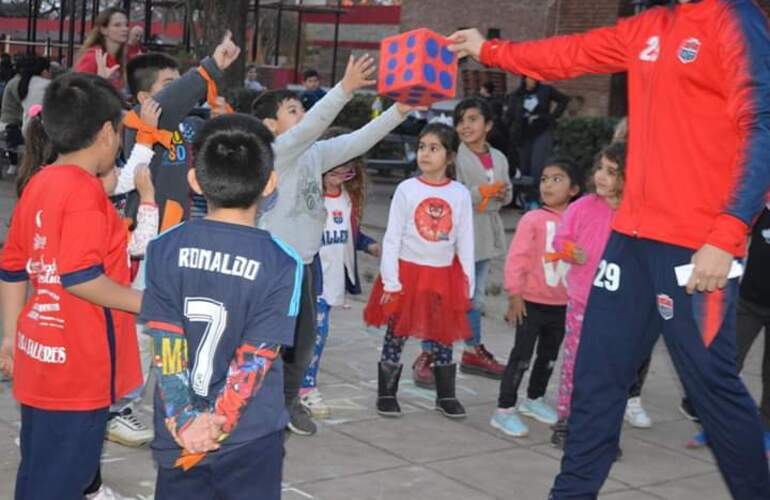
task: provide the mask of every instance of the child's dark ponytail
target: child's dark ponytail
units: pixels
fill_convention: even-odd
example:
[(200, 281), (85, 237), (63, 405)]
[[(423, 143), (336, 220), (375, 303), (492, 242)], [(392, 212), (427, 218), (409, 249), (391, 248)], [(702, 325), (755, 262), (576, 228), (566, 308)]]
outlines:
[(42, 167), (54, 161), (58, 155), (50, 141), (44, 129), (42, 121), (42, 113), (38, 112), (34, 117), (29, 120), (25, 133), (25, 150), (17, 175), (16, 188), (17, 194), (20, 198), (23, 191), (26, 186), (34, 174), (38, 172)]

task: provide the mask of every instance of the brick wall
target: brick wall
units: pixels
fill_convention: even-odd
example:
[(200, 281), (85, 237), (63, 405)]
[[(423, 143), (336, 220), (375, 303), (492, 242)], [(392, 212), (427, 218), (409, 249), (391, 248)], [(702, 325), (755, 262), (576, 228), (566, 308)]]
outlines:
[[(434, 31), (447, 35), (462, 27), (476, 27), (485, 35), (490, 28), (500, 29), (501, 38), (522, 40), (545, 37), (551, 30), (549, 13), (555, 8), (557, 0), (408, 0), (402, 3), (401, 20), (401, 32), (421, 27), (428, 27)], [(518, 78), (509, 75), (507, 87), (509, 93), (518, 83)], [(481, 67), (472, 61), (464, 64), (464, 69), (477, 69)]]
[[(614, 0), (561, 0), (551, 14), (552, 18), (553, 34), (562, 35), (583, 32), (597, 27), (615, 24), (620, 10), (620, 1)], [(573, 109), (581, 115), (598, 116), (606, 115), (610, 109), (611, 87), (611, 75), (591, 75), (557, 83), (558, 87), (569, 95), (573, 96)]]

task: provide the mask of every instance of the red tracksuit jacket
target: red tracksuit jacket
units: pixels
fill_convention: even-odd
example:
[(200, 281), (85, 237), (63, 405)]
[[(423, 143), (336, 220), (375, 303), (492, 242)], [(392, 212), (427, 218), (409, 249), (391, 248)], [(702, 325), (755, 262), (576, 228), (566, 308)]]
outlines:
[(750, 225), (761, 209), (770, 181), (770, 35), (767, 18), (752, 0), (703, 0), (669, 7), (655, 8), (635, 17), (620, 20), (616, 26), (593, 30), (587, 33), (522, 43), (494, 40), (484, 43), (480, 57), (483, 64), (544, 80), (568, 79), (587, 73), (628, 72), (629, 112), (629, 155), (624, 197), (612, 227), (618, 232), (698, 250), (706, 242), (743, 257)]

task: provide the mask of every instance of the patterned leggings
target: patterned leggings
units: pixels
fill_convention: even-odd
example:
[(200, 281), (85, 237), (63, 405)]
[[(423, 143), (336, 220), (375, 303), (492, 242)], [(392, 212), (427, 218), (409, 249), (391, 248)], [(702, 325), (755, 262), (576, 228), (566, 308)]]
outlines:
[(325, 300), (319, 298), (316, 304), (317, 324), (316, 338), (313, 357), (310, 364), (305, 372), (301, 388), (301, 390), (314, 389), (317, 385), (317, 377), (321, 358), (329, 332), (329, 326), (330, 312), (332, 307), (327, 304)]
[[(408, 338), (404, 337), (395, 336), (390, 326), (389, 326), (385, 335), (382, 350), (381, 361), (395, 364), (399, 364), (403, 348)], [(434, 358), (434, 364), (439, 366), (452, 364), (452, 358), (453, 352), (452, 345), (448, 346), (435, 342), (431, 342), (431, 347)]]
[[(571, 402), (574, 386), (574, 369), (581, 336), (586, 305), (568, 298), (565, 329), (565, 337), (563, 343), (563, 357), (560, 378), (557, 412), (558, 420), (565, 420), (569, 417), (571, 409)], [(637, 373), (637, 379), (629, 391), (629, 398), (639, 397), (647, 375), (651, 360), (651, 354), (642, 364)]]

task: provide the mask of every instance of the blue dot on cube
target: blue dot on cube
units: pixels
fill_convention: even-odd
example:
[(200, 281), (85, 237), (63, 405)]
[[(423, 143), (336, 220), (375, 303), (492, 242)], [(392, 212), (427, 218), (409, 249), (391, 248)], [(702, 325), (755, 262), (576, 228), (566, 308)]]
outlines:
[(388, 74), (386, 77), (385, 81), (386, 85), (390, 86), (394, 84), (396, 78), (394, 74)]
[(423, 68), (423, 73), (425, 80), (429, 83), (435, 83), (437, 76), (436, 70), (434, 66), (430, 64), (426, 64)]
[(441, 87), (449, 91), (452, 87), (453, 82), (450, 73), (446, 71), (442, 71), (440, 75), (440, 83)]
[(411, 35), (407, 40), (407, 47), (409, 48), (413, 48), (416, 44), (416, 37), (413, 35)]
[(415, 105), (420, 103), (420, 99), (416, 98), (411, 98), (406, 100), (406, 103), (411, 105)]
[(437, 58), (439, 51), (439, 46), (436, 40), (431, 38), (427, 40), (426, 45), (426, 51), (428, 55), (432, 58)]
[(427, 90), (426, 88), (420, 85), (413, 86), (411, 91), (415, 91), (420, 92)]
[(409, 65), (413, 64), (416, 58), (416, 57), (415, 53), (411, 52), (407, 55), (406, 59), (406, 63)]
[(401, 94), (398, 92), (391, 92), (387, 93), (387, 96), (394, 98), (396, 98), (400, 96)]
[(442, 99), (446, 97), (445, 95), (437, 93), (433, 93), (432, 92), (431, 97), (437, 99)]
[(454, 55), (448, 48), (444, 47), (441, 51), (441, 58), (443, 63), (448, 65), (452, 63), (454, 59)]
[(404, 73), (403, 77), (405, 81), (411, 81), (414, 76), (413, 71), (409, 69), (407, 69)]
[(393, 58), (388, 61), (387, 66), (388, 70), (392, 71), (396, 69), (397, 65), (397, 60), (394, 58)]
[(398, 50), (398, 42), (396, 41), (394, 41), (390, 43), (388, 49), (391, 54), (396, 54)]

